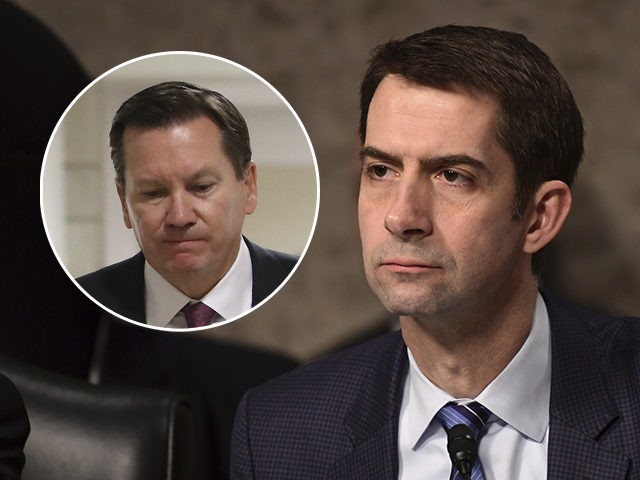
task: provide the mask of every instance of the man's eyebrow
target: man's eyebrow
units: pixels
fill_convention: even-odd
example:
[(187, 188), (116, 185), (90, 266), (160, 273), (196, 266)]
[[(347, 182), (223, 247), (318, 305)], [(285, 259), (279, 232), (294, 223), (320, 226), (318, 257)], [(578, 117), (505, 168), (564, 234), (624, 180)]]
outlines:
[(367, 157), (383, 161), (394, 163), (401, 163), (401, 157), (381, 150), (375, 147), (371, 146), (365, 146), (361, 148), (359, 155), (361, 161)]
[[(206, 166), (201, 168), (184, 179), (185, 181), (190, 182), (197, 181), (203, 177), (216, 175), (216, 171), (210, 167)], [(163, 184), (163, 180), (159, 178), (146, 176), (134, 180), (133, 183), (137, 186), (143, 187), (146, 186), (152, 186), (159, 185)]]
[(469, 155), (463, 154), (451, 154), (453, 155), (448, 155), (433, 157), (425, 157), (420, 159), (420, 163), (428, 165), (434, 169), (439, 169), (464, 165), (469, 166), (477, 170), (489, 179), (493, 179), (493, 174), (484, 162)]
[(198, 170), (188, 177), (188, 181), (195, 181), (200, 179), (203, 177), (211, 175), (215, 175), (216, 173), (215, 169), (214, 169), (209, 166), (204, 166)]
[[(485, 162), (466, 154), (453, 154), (431, 157), (425, 157), (419, 158), (419, 162), (424, 166), (431, 170), (456, 167), (456, 166), (465, 165), (472, 167), (482, 174), (487, 180), (491, 180), (495, 177)], [(394, 164), (401, 164), (403, 160), (401, 156), (384, 151), (372, 146), (365, 146), (361, 148), (359, 155), (362, 162), (366, 157)]]
[(141, 177), (143, 178), (134, 179), (132, 183), (137, 186), (140, 187), (155, 186), (160, 184), (161, 182), (154, 178), (148, 177)]

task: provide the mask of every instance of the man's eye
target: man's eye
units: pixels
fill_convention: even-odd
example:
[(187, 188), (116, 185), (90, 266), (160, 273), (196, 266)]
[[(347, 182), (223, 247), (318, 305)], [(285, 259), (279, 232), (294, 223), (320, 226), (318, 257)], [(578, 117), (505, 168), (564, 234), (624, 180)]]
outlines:
[(209, 183), (205, 183), (207, 184), (198, 184), (193, 187), (191, 189), (197, 193), (205, 193), (209, 191), (213, 186), (213, 184)]
[(367, 171), (370, 177), (374, 178), (383, 178), (389, 175), (391, 171), (387, 166), (383, 165), (372, 165), (367, 168)]
[(469, 181), (469, 178), (454, 170), (448, 169), (441, 172), (441, 176), (447, 183), (454, 184), (458, 185), (463, 184)]
[(157, 198), (162, 195), (162, 192), (159, 190), (151, 190), (147, 191), (144, 191), (142, 192), (143, 196), (147, 197), (148, 198)]
[(376, 176), (383, 177), (388, 171), (387, 167), (380, 165), (378, 165), (373, 167), (373, 172)]

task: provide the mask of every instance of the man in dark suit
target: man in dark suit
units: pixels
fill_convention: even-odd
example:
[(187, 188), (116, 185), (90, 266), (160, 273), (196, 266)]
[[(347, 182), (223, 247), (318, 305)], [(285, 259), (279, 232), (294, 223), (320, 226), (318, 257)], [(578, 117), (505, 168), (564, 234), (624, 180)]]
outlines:
[(111, 154), (116, 174), (116, 187), (121, 203), (125, 225), (133, 230), (142, 252), (132, 258), (79, 278), (77, 283), (91, 296), (107, 308), (130, 319), (155, 326), (172, 328), (199, 327), (240, 316), (269, 296), (287, 277), (297, 262), (294, 256), (261, 248), (241, 236), (244, 217), (255, 210), (257, 203), (256, 165), (252, 162), (248, 130), (245, 120), (232, 103), (219, 93), (186, 82), (167, 82), (144, 89), (126, 101), (116, 113), (110, 133)]
[(358, 208), (365, 272), (370, 286), (389, 311), (400, 316), (401, 330), (303, 367), (248, 392), (237, 410), (232, 447), (232, 478), (431, 479), (633, 479), (640, 477), (640, 354), (640, 323), (635, 319), (607, 318), (572, 308), (539, 287), (534, 256), (554, 238), (571, 209), (571, 186), (584, 150), (582, 119), (568, 86), (546, 55), (521, 35), (480, 27), (446, 26), (387, 43), (376, 48), (362, 84), (360, 129), (362, 170)]

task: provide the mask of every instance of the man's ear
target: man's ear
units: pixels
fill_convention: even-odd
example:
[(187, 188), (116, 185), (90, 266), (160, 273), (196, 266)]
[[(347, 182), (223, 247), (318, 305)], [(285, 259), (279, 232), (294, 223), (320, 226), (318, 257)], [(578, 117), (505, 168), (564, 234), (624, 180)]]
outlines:
[(542, 183), (534, 194), (532, 204), (529, 213), (529, 221), (523, 248), (526, 253), (536, 253), (549, 243), (556, 235), (563, 225), (570, 211), (572, 203), (572, 195), (569, 186), (564, 182), (557, 180), (553, 180)]
[(116, 188), (120, 201), (123, 214), (124, 223), (128, 229), (132, 229), (132, 224), (130, 218), (126, 201), (125, 191), (125, 187), (120, 183), (116, 180), (115, 184)]
[(245, 172), (245, 177), (243, 181), (246, 189), (246, 197), (245, 214), (249, 215), (253, 213), (257, 206), (257, 170), (255, 162), (249, 162)]

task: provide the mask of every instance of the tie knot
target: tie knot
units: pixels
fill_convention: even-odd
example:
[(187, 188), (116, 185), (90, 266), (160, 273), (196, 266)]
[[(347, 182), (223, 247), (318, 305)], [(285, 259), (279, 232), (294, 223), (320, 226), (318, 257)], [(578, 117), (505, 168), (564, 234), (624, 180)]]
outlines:
[(217, 312), (207, 305), (202, 302), (197, 302), (197, 303), (185, 305), (181, 310), (185, 316), (187, 325), (189, 328), (193, 328), (207, 326), (214, 322), (223, 319)]
[(436, 416), (447, 432), (456, 424), (464, 424), (471, 428), (477, 440), (483, 430), (491, 414), (492, 413), (478, 402), (473, 402), (466, 404), (457, 404), (451, 401), (439, 410)]

